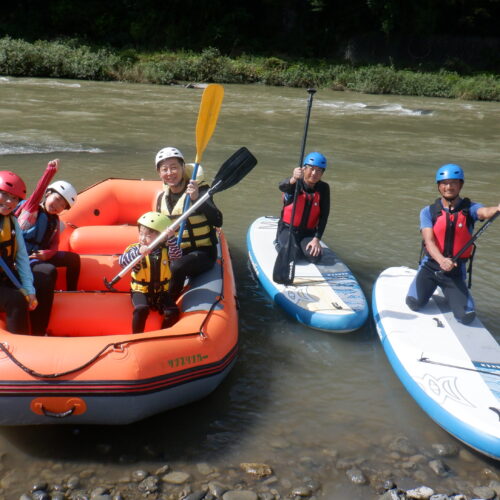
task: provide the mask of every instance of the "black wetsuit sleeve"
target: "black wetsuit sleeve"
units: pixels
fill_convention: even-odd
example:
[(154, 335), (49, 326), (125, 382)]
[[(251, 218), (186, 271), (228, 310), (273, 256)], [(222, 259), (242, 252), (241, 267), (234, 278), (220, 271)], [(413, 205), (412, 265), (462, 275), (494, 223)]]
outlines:
[(288, 194), (294, 194), (296, 184), (291, 184), (290, 182), (290, 178), (287, 178), (280, 182), (278, 187), (281, 192)]

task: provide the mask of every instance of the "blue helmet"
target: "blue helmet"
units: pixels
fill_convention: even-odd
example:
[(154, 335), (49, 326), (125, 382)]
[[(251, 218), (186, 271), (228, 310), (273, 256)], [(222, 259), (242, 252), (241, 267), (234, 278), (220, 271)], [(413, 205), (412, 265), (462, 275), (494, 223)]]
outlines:
[(322, 154), (318, 152), (311, 152), (306, 156), (304, 160), (303, 165), (306, 166), (306, 165), (319, 167), (323, 169), (326, 169), (327, 165), (327, 161), (325, 156)]
[(436, 173), (436, 183), (439, 183), (441, 181), (451, 179), (458, 179), (464, 181), (464, 174), (463, 170), (459, 165), (453, 164), (445, 164), (438, 169)]

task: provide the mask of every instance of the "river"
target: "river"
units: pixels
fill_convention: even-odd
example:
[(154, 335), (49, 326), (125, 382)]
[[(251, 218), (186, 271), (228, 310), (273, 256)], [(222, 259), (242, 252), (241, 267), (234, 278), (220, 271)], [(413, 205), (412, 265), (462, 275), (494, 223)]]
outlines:
[[(240, 462), (267, 462), (286, 476), (304, 460), (316, 464), (314, 475), (322, 485), (321, 499), (370, 498), (370, 490), (323, 466), (327, 456), (364, 457), (391, 455), (387, 445), (395, 436), (404, 435), (422, 452), (438, 442), (465, 448), (430, 419), (406, 392), (392, 370), (380, 344), (371, 318), (361, 330), (344, 336), (317, 332), (295, 322), (269, 301), (250, 272), (244, 236), (251, 221), (262, 215), (279, 215), (281, 198), (276, 186), (298, 164), (308, 95), (304, 89), (227, 85), (217, 127), (202, 157), (205, 174), (209, 179), (227, 157), (244, 145), (258, 157), (258, 166), (238, 185), (215, 196), (224, 216), (224, 229), (230, 245), (240, 302), (240, 354), (236, 366), (221, 386), (204, 400), (127, 427), (100, 427), (0, 428), (0, 451), (4, 451), (4, 467), (18, 472), (10, 493), (26, 492), (38, 470), (58, 464), (64, 468), (98, 468), (104, 476), (120, 475), (130, 462), (184, 465), (201, 461), (237, 467)], [(354, 271), (370, 301), (373, 282), (381, 271), (393, 265), (417, 266), (420, 248), (418, 217), (420, 209), (438, 196), (434, 180), (435, 170), (444, 163), (460, 163), (466, 172), (465, 195), (488, 205), (499, 204), (498, 148), (500, 103), (359, 94), (320, 89), (314, 96), (306, 151), (322, 151), (330, 162), (323, 179), (332, 187), (332, 211), (324, 239)], [(59, 179), (70, 180), (79, 190), (106, 177), (155, 179), (154, 156), (160, 148), (168, 145), (180, 148), (189, 162), (196, 158), (195, 127), (202, 90), (194, 88), (44, 79), (0, 78), (0, 170), (10, 169), (24, 177), (31, 192), (49, 159), (61, 159)], [(473, 291), (480, 319), (499, 341), (500, 288), (498, 284), (500, 232), (494, 225), (480, 238), (474, 264)], [(469, 450), (466, 460), (454, 457), (448, 461), (453, 473), (445, 481), (430, 474), (423, 482), (458, 490), (461, 483), (484, 484), (484, 469), (500, 477), (499, 464)]]

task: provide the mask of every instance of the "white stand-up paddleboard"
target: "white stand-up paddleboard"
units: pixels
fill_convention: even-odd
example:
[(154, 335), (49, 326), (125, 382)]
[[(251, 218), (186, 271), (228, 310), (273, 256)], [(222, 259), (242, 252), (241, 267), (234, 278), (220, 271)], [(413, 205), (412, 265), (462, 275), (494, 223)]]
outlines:
[(500, 345), (477, 318), (467, 326), (456, 321), (439, 289), (422, 311), (414, 312), (406, 306), (405, 298), (416, 271), (405, 267), (393, 267), (382, 272), (376, 281), (373, 293), (373, 313), (379, 337), (391, 364), (404, 386), (422, 408), (434, 421), (451, 434), (474, 449), (496, 459), (500, 459)]
[(275, 283), (272, 278), (277, 252), (274, 245), (278, 221), (277, 217), (261, 217), (251, 224), (247, 234), (247, 244), (250, 262), (258, 279), (268, 295), (288, 313), (302, 323), (316, 329), (340, 333), (350, 332), (360, 328), (366, 321), (368, 314), (368, 305), (360, 285), (350, 270), (339, 258), (336, 254), (322, 243), (322, 256), (318, 264), (313, 264), (300, 259), (296, 263), (294, 284), (287, 286)]

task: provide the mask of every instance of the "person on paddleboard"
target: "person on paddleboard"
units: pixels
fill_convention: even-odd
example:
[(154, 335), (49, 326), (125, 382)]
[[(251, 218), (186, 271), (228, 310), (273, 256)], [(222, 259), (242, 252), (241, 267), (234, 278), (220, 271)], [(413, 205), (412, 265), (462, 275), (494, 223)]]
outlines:
[(500, 205), (488, 207), (459, 196), (465, 180), (463, 169), (455, 164), (446, 164), (438, 169), (435, 178), (440, 196), (434, 203), (423, 208), (420, 213), (420, 229), (422, 234), (424, 255), (415, 278), (411, 285), (406, 298), (406, 305), (415, 312), (425, 306), (437, 287), (441, 288), (456, 319), (465, 324), (471, 323), (476, 316), (474, 302), (466, 282), (466, 263), (471, 261), (475, 245), (471, 245), (457, 260), (453, 259), (471, 238), (475, 221), (492, 218), (500, 209)]
[[(61, 228), (59, 216), (64, 210), (68, 210), (76, 203), (77, 191), (68, 181), (58, 180), (48, 186), (36, 211), (33, 223), (22, 232), (29, 257), (37, 297), (39, 304), (35, 311), (30, 313), (31, 327), (31, 334), (39, 336), (45, 335), (49, 323), (54, 297), (54, 292), (58, 273), (57, 268), (64, 267), (66, 271), (66, 282), (68, 291), (76, 291), (80, 272), (80, 255), (74, 252), (59, 250), (59, 243)], [(16, 210), (22, 209), (22, 204)]]
[[(180, 245), (182, 252), (182, 257), (171, 264), (171, 279), (169, 293), (174, 304), (181, 294), (186, 278), (196, 276), (212, 268), (217, 260), (217, 240), (215, 228), (222, 226), (223, 217), (211, 197), (191, 214), (188, 218), (182, 234)], [(163, 190), (156, 199), (156, 209), (173, 221), (182, 215), (186, 199), (189, 195), (192, 204), (209, 190), (209, 186), (203, 179), (203, 173), (201, 165), (198, 169), (196, 179), (191, 179), (190, 165), (186, 165), (184, 157), (178, 149), (173, 147), (165, 147), (158, 152), (155, 158), (155, 164), (158, 175), (163, 182)]]
[(293, 226), (293, 233), (301, 254), (296, 258), (304, 258), (311, 262), (317, 262), (321, 257), (321, 248), (320, 241), (327, 225), (330, 209), (330, 193), (329, 184), (321, 180), (327, 166), (327, 158), (319, 152), (311, 152), (304, 158), (303, 167), (295, 168), (291, 177), (284, 180), (279, 184), (279, 188), (283, 195), (283, 206), (277, 230), (276, 246), (278, 250), (288, 244), (291, 221), (294, 210), (293, 203), (296, 185), (298, 182), (298, 190), (296, 199)]
[[(177, 244), (174, 230), (169, 230), (170, 220), (165, 215), (152, 211), (142, 215), (138, 220), (139, 241), (128, 246), (120, 257), (119, 262), (120, 266), (125, 267), (139, 255), (144, 255), (143, 259), (133, 267), (131, 274), (131, 297), (133, 306), (132, 333), (143, 333), (145, 328), (147, 318), (151, 309), (159, 311), (163, 316), (161, 328), (168, 328), (175, 324), (179, 317), (179, 310), (168, 294), (171, 281), (171, 263), (183, 256)], [(151, 250), (147, 247), (166, 229), (167, 245), (161, 244)]]
[(29, 334), (28, 310), (33, 310), (38, 306), (28, 256), (20, 228), (16, 219), (12, 213), (20, 201), (26, 197), (26, 186), (23, 180), (15, 173), (8, 171), (0, 171), (0, 311), (6, 313), (6, 328), (10, 333)]

